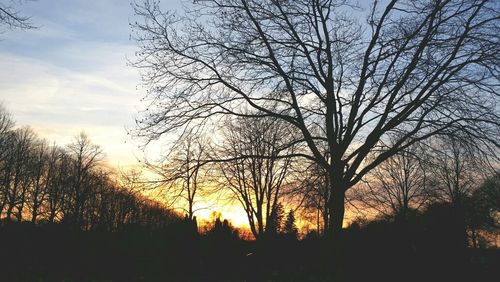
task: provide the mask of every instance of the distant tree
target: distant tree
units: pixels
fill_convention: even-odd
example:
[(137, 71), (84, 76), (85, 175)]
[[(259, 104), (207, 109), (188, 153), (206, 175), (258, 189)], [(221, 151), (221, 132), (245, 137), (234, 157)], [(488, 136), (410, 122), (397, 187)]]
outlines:
[(45, 140), (38, 140), (33, 149), (32, 178), (31, 187), (28, 193), (28, 201), (27, 201), (31, 211), (31, 222), (36, 223), (42, 207), (46, 200), (46, 196), (48, 193), (48, 189), (50, 176), (53, 172), (53, 167), (49, 162), (48, 152), (49, 148)]
[(131, 218), (134, 211), (134, 207), (143, 199), (141, 196), (149, 187), (147, 179), (145, 179), (141, 170), (133, 169), (126, 171), (122, 171), (117, 179), (118, 191), (115, 202), (114, 209), (112, 213), (115, 217), (117, 228), (119, 230), (123, 229)]
[(148, 187), (147, 179), (144, 177), (144, 173), (142, 169), (134, 168), (127, 170), (121, 170), (119, 174), (118, 173), (117, 183), (120, 187), (134, 194), (138, 194), (146, 191)]
[(8, 134), (13, 128), (15, 123), (14, 122), (10, 114), (4, 106), (3, 104), (0, 104), (0, 148), (4, 148), (3, 144), (4, 144), (6, 138), (8, 138)]
[[(457, 135), (498, 148), (499, 123), (498, 102), (499, 53), (500, 47), (498, 34), (499, 16), (497, 0), (459, 0), (441, 1), (429, 0), (375, 1), (365, 14), (349, 1), (283, 1), (261, 0), (196, 1), (186, 7), (183, 15), (163, 11), (158, 1), (137, 0), (134, 6), (138, 19), (133, 26), (139, 49), (135, 64), (142, 72), (143, 80), (149, 90), (147, 98), (151, 103), (138, 122), (141, 135), (153, 139), (201, 124), (220, 121), (222, 116), (236, 116), (252, 120), (271, 117), (287, 123), (301, 133), (299, 138), (289, 138), (289, 144), (303, 144), (309, 148), (302, 156), (317, 163), (328, 173), (330, 189), (329, 214), (331, 235), (341, 232), (345, 211), (345, 193), (361, 181), (371, 171), (386, 160), (416, 143), (436, 135)], [(398, 138), (388, 147), (389, 138), (397, 134)]]
[(214, 238), (221, 240), (226, 240), (231, 239), (235, 237), (237, 238), (237, 233), (226, 218), (222, 222), (220, 218), (221, 217), (217, 217), (214, 222), (213, 226), (211, 230), (209, 230), (208, 234)]
[(112, 231), (123, 230), (128, 224), (151, 230), (160, 229), (180, 219), (177, 214), (158, 202), (147, 198), (141, 195), (143, 182), (138, 174), (127, 175), (127, 181), (118, 179), (112, 170), (100, 165), (103, 155), (99, 147), (91, 142), (85, 134), (80, 134), (73, 143), (65, 147), (49, 146), (45, 140), (41, 139), (28, 127), (14, 128), (14, 123), (4, 108), (0, 106), (0, 218), (9, 222), (13, 219), (20, 221), (30, 221), (35, 224), (42, 222), (58, 223), (63, 222), (76, 229)]
[(293, 210), (290, 210), (288, 214), (287, 215), (286, 221), (284, 222), (283, 229), (283, 234), (284, 234), (291, 237), (292, 238), (296, 239), (298, 235), (298, 231), (295, 220), (295, 216)]
[(292, 146), (288, 146), (286, 139), (294, 132), (274, 118), (260, 119), (250, 119), (238, 118), (227, 122), (223, 136), (224, 140), (218, 155), (220, 162), (219, 169), (221, 176), (221, 181), (220, 185), (224, 190), (228, 190), (230, 195), (240, 203), (246, 214), (250, 228), (255, 238), (260, 239), (272, 225), (271, 214), (285, 194), (287, 176), (292, 165), (292, 159), (289, 155), (296, 149)]
[(432, 169), (432, 176), (434, 179), (434, 196), (441, 200), (449, 202), (457, 206), (478, 188), (490, 171), (488, 165), (482, 162), (486, 157), (478, 149), (475, 144), (471, 144), (465, 140), (447, 137), (433, 139), (431, 145), (432, 153), (430, 161), (428, 164)]
[[(500, 233), (500, 174), (497, 173), (485, 181), (478, 189), (473, 192), (471, 197), (467, 200), (467, 213), (466, 221), (470, 235), (469, 237), (473, 247), (476, 248), (490, 241), (496, 241)], [(489, 236), (494, 237), (490, 239), (487, 237)]]
[(0, 104), (0, 217), (2, 216), (3, 210), (6, 203), (7, 199), (8, 186), (10, 182), (10, 173), (9, 173), (11, 165), (9, 161), (9, 156), (11, 153), (13, 137), (13, 133), (12, 131), (14, 124), (14, 122), (11, 117), (10, 114), (2, 104)]
[(80, 227), (84, 225), (84, 209), (87, 202), (92, 195), (92, 188), (91, 184), (92, 176), (92, 171), (102, 160), (103, 154), (99, 146), (92, 143), (88, 136), (83, 132), (75, 137), (75, 141), (66, 147), (70, 155), (72, 173), (70, 181), (71, 193), (71, 199), (69, 203), (69, 214), (64, 215), (70, 217), (65, 219), (68, 220), (77, 226)]
[(7, 220), (11, 220), (14, 212), (15, 212), (17, 220), (22, 220), (23, 212), (26, 202), (27, 195), (31, 179), (30, 175), (32, 167), (32, 150), (35, 140), (35, 134), (30, 128), (24, 127), (13, 132), (13, 136), (11, 140), (11, 149), (10, 154), (7, 159), (8, 166), (4, 169), (5, 181), (5, 191), (7, 203), (6, 218)]
[(385, 161), (372, 171), (368, 176), (365, 184), (365, 189), (358, 189), (353, 196), (353, 200), (369, 209), (374, 210), (383, 216), (399, 219), (405, 221), (410, 210), (413, 209), (417, 210), (425, 205), (429, 199), (429, 176), (430, 172), (426, 161), (425, 152), (418, 145), (413, 145), (393, 156)]
[(189, 219), (193, 219), (195, 211), (195, 205), (203, 189), (209, 170), (204, 164), (207, 158), (209, 143), (208, 139), (199, 136), (194, 132), (187, 132), (182, 138), (178, 140), (176, 145), (164, 160), (158, 164), (154, 163), (147, 163), (146, 167), (161, 178), (153, 181), (166, 199), (170, 203), (169, 206), (174, 206), (179, 209), (179, 204), (188, 206), (182, 208), (187, 214)]
[(303, 182), (305, 183), (304, 188), (304, 192), (305, 198), (304, 205), (306, 209), (312, 209), (315, 214), (316, 220), (317, 232), (325, 235), (330, 219), (330, 211), (329, 206), (330, 194), (328, 173), (320, 166), (316, 163), (308, 163), (307, 168), (302, 173)]
[(70, 182), (72, 171), (70, 157), (63, 149), (54, 145), (50, 148), (48, 164), (49, 169), (46, 182), (47, 181), (48, 186), (47, 193), (47, 201), (46, 203), (48, 211), (48, 221), (52, 223), (56, 222), (56, 220), (60, 220), (68, 212), (68, 205), (70, 193)]
[(284, 213), (283, 204), (279, 203), (273, 207), (269, 218), (269, 222), (267, 225), (266, 230), (266, 234), (270, 236), (275, 236), (281, 232), (281, 228), (283, 221)]
[[(491, 212), (496, 213), (500, 212), (500, 172), (496, 172), (496, 173), (485, 181), (478, 189), (473, 192), (473, 198), (476, 198), (478, 202), (482, 205), (482, 207), (487, 209)], [(496, 224), (500, 224), (500, 222), (496, 222)]]

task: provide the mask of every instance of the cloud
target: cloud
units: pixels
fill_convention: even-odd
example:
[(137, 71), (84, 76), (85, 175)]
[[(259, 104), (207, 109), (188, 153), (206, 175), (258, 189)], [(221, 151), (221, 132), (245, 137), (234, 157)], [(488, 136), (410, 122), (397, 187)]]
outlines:
[[(95, 142), (103, 146), (110, 160), (123, 163), (135, 162), (132, 152), (135, 148), (131, 143), (124, 143), (129, 139), (124, 128), (132, 124), (136, 106), (139, 102), (141, 94), (135, 90), (139, 79), (136, 70), (126, 66), (124, 58), (115, 53), (125, 54), (130, 46), (117, 45), (100, 47), (96, 42), (82, 57), (89, 66), (63, 67), (56, 63), (48, 61), (6, 53), (0, 53), (0, 60), (3, 66), (0, 70), (0, 99), (3, 100), (19, 124), (33, 126), (42, 136), (59, 143), (66, 143), (81, 130), (85, 130)], [(67, 46), (76, 54), (78, 50), (73, 46)], [(92, 44), (85, 44), (85, 48)]]

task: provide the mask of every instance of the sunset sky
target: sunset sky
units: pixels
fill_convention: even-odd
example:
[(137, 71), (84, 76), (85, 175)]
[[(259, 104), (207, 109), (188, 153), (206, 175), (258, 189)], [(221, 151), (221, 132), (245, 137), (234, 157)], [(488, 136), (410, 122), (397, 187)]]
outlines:
[(0, 242), (4, 242), (0, 257), (0, 281), (334, 281), (451, 280), (489, 281), (498, 275), (500, 256), (500, 55), (500, 0), (111, 0), (0, 0)]

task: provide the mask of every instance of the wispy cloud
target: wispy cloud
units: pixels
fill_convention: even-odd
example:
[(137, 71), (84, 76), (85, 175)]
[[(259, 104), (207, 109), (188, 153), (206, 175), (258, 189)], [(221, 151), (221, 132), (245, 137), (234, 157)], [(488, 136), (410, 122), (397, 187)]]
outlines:
[[(126, 66), (124, 55), (130, 47), (119, 45), (104, 47), (96, 44), (86, 51), (80, 50), (84, 54), (83, 58), (88, 66), (82, 65), (75, 67), (67, 66), (63, 67), (56, 63), (7, 53), (0, 53), (0, 60), (2, 64), (0, 71), (0, 97), (12, 112), (19, 124), (31, 125), (42, 135), (51, 140), (56, 140), (60, 143), (70, 142), (71, 136), (82, 130), (87, 131), (92, 138), (106, 149), (109, 159), (121, 163), (135, 162), (132, 153), (134, 146), (126, 141), (130, 141), (124, 127), (133, 123), (133, 116), (141, 94), (135, 90), (139, 79), (136, 71)], [(77, 49), (73, 50), (74, 54), (78, 53)], [(92, 64), (88, 63), (92, 57)]]

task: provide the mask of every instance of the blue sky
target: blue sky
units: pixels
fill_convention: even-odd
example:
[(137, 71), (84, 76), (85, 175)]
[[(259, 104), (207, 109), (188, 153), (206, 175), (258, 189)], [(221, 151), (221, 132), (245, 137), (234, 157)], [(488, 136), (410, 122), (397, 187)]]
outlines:
[[(0, 37), (0, 99), (12, 114), (19, 126), (26, 125), (32, 126), (40, 136), (62, 145), (67, 144), (79, 132), (83, 130), (106, 152), (108, 162), (115, 166), (125, 166), (135, 163), (135, 155), (139, 156), (140, 152), (136, 149), (137, 145), (127, 136), (125, 128), (133, 126), (134, 116), (141, 107), (140, 99), (145, 93), (139, 86), (140, 80), (137, 70), (127, 65), (127, 58), (132, 59), (136, 49), (135, 44), (130, 38), (129, 22), (133, 21), (133, 10), (128, 0), (102, 0), (98, 1), (78, 0), (38, 0), (26, 2), (17, 8), (24, 14), (32, 17), (32, 22), (40, 28), (26, 31), (16, 30), (6, 30)], [(169, 9), (179, 9), (181, 0), (162, 1), (162, 6)]]

